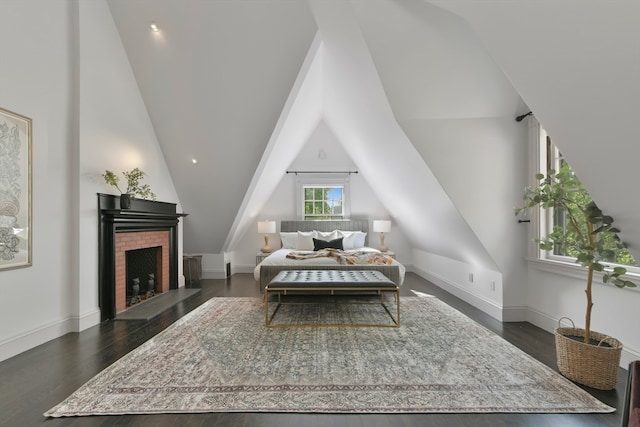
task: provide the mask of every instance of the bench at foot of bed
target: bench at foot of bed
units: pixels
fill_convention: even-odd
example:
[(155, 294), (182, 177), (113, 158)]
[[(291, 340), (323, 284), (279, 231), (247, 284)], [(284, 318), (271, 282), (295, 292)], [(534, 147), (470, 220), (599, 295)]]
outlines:
[[(286, 270), (277, 274), (265, 288), (265, 327), (305, 326), (359, 326), (400, 327), (400, 300), (399, 287), (381, 272), (372, 270)], [(381, 299), (370, 304), (381, 304), (392, 320), (393, 324), (299, 324), (293, 325), (273, 324), (272, 321), (282, 304), (295, 304), (295, 302), (283, 302), (281, 297), (290, 294), (338, 295), (344, 293), (372, 295), (372, 293), (378, 295)], [(395, 318), (385, 301), (385, 296), (388, 292), (394, 295), (396, 310)], [(269, 310), (269, 294), (277, 294), (277, 305), (272, 314)]]

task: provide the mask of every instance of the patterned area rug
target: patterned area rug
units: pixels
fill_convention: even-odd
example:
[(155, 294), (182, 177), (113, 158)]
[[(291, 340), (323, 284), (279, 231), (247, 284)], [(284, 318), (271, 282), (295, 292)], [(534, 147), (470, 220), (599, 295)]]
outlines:
[[(53, 417), (95, 415), (218, 412), (416, 413), (503, 412), (549, 413), (614, 412), (613, 408), (602, 403), (563, 377), (439, 300), (429, 297), (404, 297), (402, 301), (402, 326), (398, 328), (348, 328), (342, 327), (264, 328), (265, 315), (262, 300), (254, 298), (214, 298), (182, 318), (163, 332), (128, 354), (100, 373), (45, 415)], [(380, 306), (358, 305), (284, 306), (275, 317), (288, 321), (307, 321), (314, 318), (343, 322), (371, 319), (378, 321), (388, 315)]]

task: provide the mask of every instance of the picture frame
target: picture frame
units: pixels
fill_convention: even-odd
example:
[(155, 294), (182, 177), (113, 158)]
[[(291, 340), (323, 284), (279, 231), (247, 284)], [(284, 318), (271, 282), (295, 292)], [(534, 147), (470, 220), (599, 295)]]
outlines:
[(0, 107), (0, 271), (5, 270), (32, 266), (32, 119)]

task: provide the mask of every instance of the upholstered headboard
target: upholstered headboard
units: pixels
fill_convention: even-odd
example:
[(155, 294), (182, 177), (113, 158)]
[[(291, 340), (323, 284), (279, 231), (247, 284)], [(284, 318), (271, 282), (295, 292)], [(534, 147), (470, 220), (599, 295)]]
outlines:
[(369, 221), (366, 219), (355, 219), (351, 220), (281, 220), (280, 232), (312, 231), (315, 230), (325, 232), (329, 232), (337, 229), (347, 231), (362, 231), (367, 233), (365, 240), (365, 246), (368, 246), (368, 233)]

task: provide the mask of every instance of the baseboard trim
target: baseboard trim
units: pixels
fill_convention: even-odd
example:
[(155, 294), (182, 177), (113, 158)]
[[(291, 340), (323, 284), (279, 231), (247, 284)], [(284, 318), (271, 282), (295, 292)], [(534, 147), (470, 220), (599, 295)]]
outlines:
[(558, 326), (558, 319), (551, 316), (545, 313), (536, 310), (528, 307), (526, 320), (531, 323), (549, 332), (553, 333)]
[(23, 333), (17, 336), (8, 339), (0, 343), (0, 361), (8, 359), (23, 352), (45, 343), (51, 340), (62, 336), (73, 331), (71, 318), (67, 318)]
[(412, 270), (414, 273), (435, 284), (446, 291), (481, 310), (500, 321), (504, 321), (503, 308), (494, 302), (479, 296), (471, 293), (466, 290), (461, 288), (456, 284), (441, 276), (421, 269), (414, 266)]
[(72, 332), (80, 332), (100, 323), (100, 310), (96, 309), (81, 316), (72, 316), (23, 333), (11, 338), (7, 339), (0, 343), (0, 361), (8, 359), (23, 352)]
[(101, 319), (101, 315), (100, 308), (92, 311), (81, 316), (72, 316), (71, 319), (72, 332), (80, 332), (86, 329), (96, 325), (100, 323)]
[(527, 321), (528, 313), (528, 307), (524, 306), (519, 306), (507, 307), (503, 306), (502, 310), (503, 314), (503, 322), (518, 322)]

